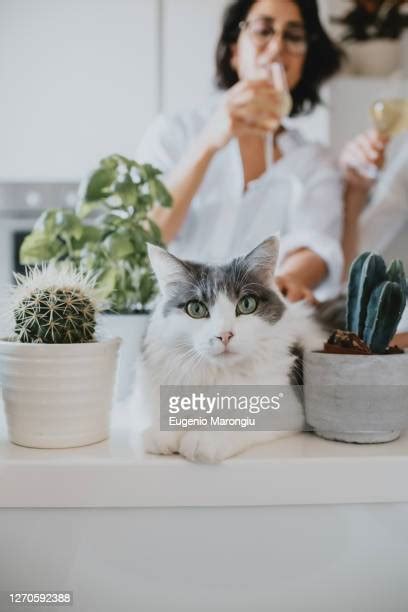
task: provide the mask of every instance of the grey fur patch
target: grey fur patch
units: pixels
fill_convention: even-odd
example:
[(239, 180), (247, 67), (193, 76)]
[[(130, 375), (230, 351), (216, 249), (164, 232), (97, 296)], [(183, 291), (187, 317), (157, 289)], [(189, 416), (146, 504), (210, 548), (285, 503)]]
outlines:
[(244, 295), (252, 295), (258, 299), (258, 307), (254, 314), (263, 318), (272, 324), (280, 320), (286, 308), (278, 294), (263, 283), (263, 269), (258, 270), (244, 258), (237, 258), (230, 263), (222, 266), (212, 266), (186, 261), (181, 262), (185, 268), (185, 276), (176, 283), (170, 283), (167, 287), (168, 298), (163, 307), (163, 313), (166, 317), (174, 308), (183, 309), (190, 300), (198, 300), (204, 303), (210, 310), (220, 293), (224, 293), (235, 305)]
[(321, 303), (316, 307), (315, 319), (327, 332), (331, 332), (336, 329), (346, 330), (346, 321), (347, 299), (346, 295), (342, 295), (332, 300)]

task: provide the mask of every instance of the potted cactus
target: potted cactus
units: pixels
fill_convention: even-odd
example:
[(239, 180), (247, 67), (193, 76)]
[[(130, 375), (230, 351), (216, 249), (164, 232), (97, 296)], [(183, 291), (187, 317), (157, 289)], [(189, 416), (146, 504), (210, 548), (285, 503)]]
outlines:
[(306, 353), (304, 357), (305, 406), (307, 422), (317, 434), (325, 438), (349, 442), (369, 443), (390, 441), (397, 438), (402, 430), (408, 426), (407, 386), (408, 380), (408, 355), (397, 347), (389, 347), (396, 331), (407, 301), (407, 285), (402, 262), (395, 260), (387, 269), (384, 260), (376, 253), (363, 253), (353, 263), (349, 274), (347, 305), (347, 329), (334, 331), (325, 345), (323, 351)]
[(94, 286), (94, 278), (74, 270), (71, 264), (58, 265), (51, 264), (46, 267), (32, 269), (25, 275), (16, 275), (17, 285), (11, 289), (9, 309), (13, 324), (13, 329), (9, 337), (0, 341), (0, 379), (10, 440), (19, 445), (37, 448), (59, 448), (81, 446), (98, 442), (108, 438), (110, 415), (120, 339), (96, 340), (97, 316), (104, 304)]

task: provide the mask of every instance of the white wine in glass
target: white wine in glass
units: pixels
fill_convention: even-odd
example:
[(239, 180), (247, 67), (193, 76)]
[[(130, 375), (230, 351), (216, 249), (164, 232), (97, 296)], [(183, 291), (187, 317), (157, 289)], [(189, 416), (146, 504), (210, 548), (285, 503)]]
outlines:
[(370, 109), (372, 119), (378, 131), (391, 137), (399, 134), (404, 131), (408, 131), (408, 99), (400, 98), (396, 98), (392, 99), (380, 99), (373, 103)]

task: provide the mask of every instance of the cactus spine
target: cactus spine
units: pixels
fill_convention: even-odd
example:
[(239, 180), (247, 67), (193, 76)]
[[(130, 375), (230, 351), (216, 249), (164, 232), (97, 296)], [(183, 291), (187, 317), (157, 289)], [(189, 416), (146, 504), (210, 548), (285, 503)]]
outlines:
[(384, 353), (396, 331), (406, 305), (407, 295), (407, 286), (403, 264), (398, 260), (393, 261), (387, 270), (383, 258), (374, 253), (363, 253), (354, 261), (350, 271), (348, 292), (347, 315), (347, 330), (356, 333), (367, 344), (373, 353)]
[(54, 265), (46, 268), (34, 269), (26, 276), (17, 276), (17, 284), (12, 308), (15, 322), (14, 335), (19, 342), (32, 343), (63, 344), (91, 342), (95, 340), (96, 315), (100, 308), (99, 302), (90, 277), (74, 271), (69, 265), (58, 269)]

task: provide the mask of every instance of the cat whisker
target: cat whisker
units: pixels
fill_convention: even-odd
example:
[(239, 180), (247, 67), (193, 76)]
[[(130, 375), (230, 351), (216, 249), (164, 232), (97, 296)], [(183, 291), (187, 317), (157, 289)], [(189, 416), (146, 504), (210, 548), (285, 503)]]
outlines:
[(194, 348), (190, 348), (187, 352), (175, 356), (175, 362), (173, 366), (169, 372), (167, 372), (167, 380), (171, 380), (172, 376), (175, 372), (179, 370), (189, 362), (189, 366), (191, 361), (191, 357), (193, 357), (193, 361), (197, 353), (197, 352)]

